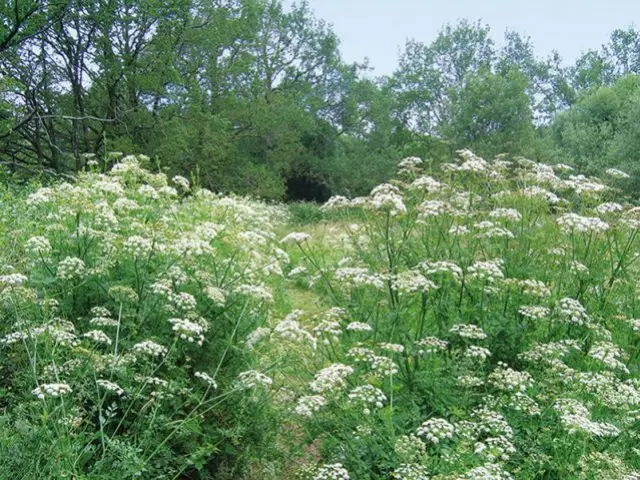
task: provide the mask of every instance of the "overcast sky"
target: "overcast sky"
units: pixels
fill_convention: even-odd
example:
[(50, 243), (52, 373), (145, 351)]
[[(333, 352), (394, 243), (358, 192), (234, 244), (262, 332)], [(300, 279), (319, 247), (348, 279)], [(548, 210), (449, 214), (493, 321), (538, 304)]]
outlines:
[(615, 28), (625, 28), (632, 24), (638, 25), (640, 21), (640, 0), (391, 0), (308, 0), (317, 17), (332, 23), (334, 30), (341, 39), (341, 51), (346, 62), (359, 61), (367, 57), (378, 75), (389, 74), (393, 71), (397, 62), (399, 48), (410, 38), (427, 43), (435, 38), (442, 25), (448, 22), (454, 23), (461, 18), (472, 20), (480, 19), (491, 27), (494, 40), (500, 44), (504, 31), (510, 29), (531, 36), (538, 55), (545, 57), (554, 49), (558, 50), (566, 63), (571, 63), (584, 51), (602, 46)]

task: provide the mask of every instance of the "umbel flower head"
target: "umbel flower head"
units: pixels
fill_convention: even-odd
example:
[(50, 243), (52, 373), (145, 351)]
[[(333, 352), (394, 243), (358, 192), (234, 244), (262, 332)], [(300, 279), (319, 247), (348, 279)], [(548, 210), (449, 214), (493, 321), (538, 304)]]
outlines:
[(348, 472), (341, 463), (336, 463), (334, 464), (326, 464), (320, 468), (316, 474), (313, 478), (313, 480), (352, 480)]
[(419, 437), (423, 437), (432, 443), (437, 444), (443, 440), (452, 438), (455, 432), (455, 429), (453, 425), (445, 420), (440, 418), (434, 418), (424, 422), (416, 431), (416, 433)]
[(57, 277), (64, 280), (78, 279), (84, 277), (86, 269), (85, 263), (82, 259), (75, 257), (67, 257), (58, 264)]
[(40, 399), (43, 400), (48, 396), (51, 397), (59, 397), (68, 394), (72, 392), (71, 388), (68, 384), (64, 383), (54, 383), (50, 384), (43, 384), (32, 391), (33, 394)]

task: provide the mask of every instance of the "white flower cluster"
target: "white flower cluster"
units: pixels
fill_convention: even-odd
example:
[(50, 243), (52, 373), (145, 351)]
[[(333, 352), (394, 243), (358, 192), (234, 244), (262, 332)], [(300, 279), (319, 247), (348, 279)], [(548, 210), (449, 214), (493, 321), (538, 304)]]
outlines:
[(624, 208), (621, 204), (613, 202), (606, 202), (596, 206), (595, 210), (599, 215), (603, 215), (615, 213), (620, 212), (624, 210)]
[(450, 198), (450, 202), (458, 207), (462, 209), (462, 211), (451, 211), (454, 215), (462, 217), (466, 217), (470, 215), (472, 209), (477, 205), (481, 204), (483, 200), (482, 196), (470, 191), (458, 191), (453, 194)]
[(53, 383), (51, 384), (43, 384), (33, 390), (32, 389), (32, 394), (41, 400), (43, 400), (48, 396), (55, 397), (59, 397), (63, 395), (71, 393), (72, 391), (69, 385), (65, 383)]
[(605, 174), (612, 176), (613, 178), (622, 179), (630, 178), (630, 175), (618, 169), (613, 168), (609, 168), (605, 170)]
[(380, 342), (377, 347), (381, 350), (389, 351), (395, 353), (401, 354), (403, 353), (405, 349), (404, 345), (400, 344), (385, 342)]
[(526, 174), (525, 178), (539, 184), (547, 184), (552, 187), (560, 187), (564, 185), (561, 179), (555, 175), (553, 167), (543, 164), (535, 164), (533, 167), (533, 173)]
[(464, 338), (476, 340), (483, 340), (487, 338), (486, 334), (481, 328), (476, 325), (470, 324), (455, 324), (450, 330), (450, 332)]
[(603, 232), (609, 229), (609, 225), (597, 217), (585, 217), (572, 213), (568, 213), (558, 217), (557, 222), (563, 232), (568, 233), (598, 233)]
[(477, 238), (515, 238), (514, 234), (509, 230), (505, 228), (497, 226), (492, 222), (486, 220), (474, 224), (475, 229), (480, 230), (474, 235), (476, 239)]
[(406, 214), (407, 210), (402, 197), (398, 188), (390, 184), (384, 183), (371, 190), (369, 204), (373, 209), (387, 211), (393, 216), (398, 216)]
[(631, 229), (636, 229), (640, 228), (640, 207), (633, 207), (623, 213), (623, 218), (621, 219), (621, 223)]
[(198, 371), (194, 373), (194, 377), (204, 381), (206, 383), (211, 387), (214, 389), (217, 389), (217, 383), (208, 373)]
[(513, 480), (513, 476), (508, 472), (504, 470), (497, 464), (488, 463), (483, 466), (476, 467), (470, 470), (461, 476), (457, 477), (456, 480)]
[(510, 368), (502, 362), (498, 362), (497, 367), (489, 374), (488, 379), (492, 386), (493, 386), (499, 390), (513, 392), (524, 392), (529, 387), (533, 385), (533, 380), (531, 376), (528, 372), (514, 370)]
[(77, 279), (81, 278), (85, 275), (86, 269), (84, 261), (79, 258), (75, 257), (67, 257), (59, 262), (57, 272), (56, 274), (58, 278), (66, 280)]
[(305, 266), (301, 265), (300, 265), (296, 267), (295, 267), (288, 273), (287, 278), (291, 278), (305, 274), (308, 270)]
[(417, 436), (424, 437), (429, 441), (436, 444), (443, 440), (452, 438), (455, 432), (455, 429), (453, 425), (447, 421), (441, 418), (433, 418), (424, 422), (416, 431)]
[(560, 163), (558, 164), (552, 165), (552, 168), (561, 172), (566, 172), (574, 170), (572, 169), (574, 168), (569, 165)]
[(183, 313), (187, 314), (196, 310), (197, 306), (197, 302), (196, 298), (192, 295), (186, 292), (172, 293), (174, 292), (169, 291), (168, 296), (168, 301), (169, 303), (165, 306), (173, 313)]
[(314, 379), (309, 386), (312, 391), (318, 393), (331, 392), (343, 389), (346, 385), (346, 380), (355, 370), (350, 366), (338, 363), (334, 363), (322, 369), (315, 374)]
[(470, 279), (478, 279), (483, 280), (489, 283), (494, 283), (504, 278), (504, 274), (501, 269), (503, 263), (501, 259), (489, 261), (477, 261), (467, 268), (467, 274)]
[(201, 346), (204, 340), (204, 328), (198, 324), (189, 320), (178, 318), (170, 318), (168, 322), (172, 324), (172, 330), (177, 334), (180, 339), (186, 340), (191, 343), (196, 343)]
[(394, 363), (392, 359), (384, 356), (372, 355), (374, 356), (369, 357), (368, 361), (373, 374), (378, 377), (387, 377), (395, 374), (399, 371), (398, 366)]
[(218, 307), (223, 307), (226, 302), (226, 295), (223, 289), (209, 285), (204, 288), (204, 294)]
[(464, 357), (472, 359), (478, 359), (483, 361), (491, 356), (491, 352), (487, 349), (482, 347), (474, 346), (469, 346), (464, 352)]
[(369, 348), (363, 347), (361, 343), (356, 344), (356, 346), (352, 347), (347, 351), (346, 356), (352, 360), (357, 363), (370, 362), (375, 356), (375, 352)]
[(411, 462), (422, 459), (426, 454), (426, 444), (418, 437), (412, 434), (408, 435), (404, 435), (398, 438), (395, 443), (394, 450), (399, 457), (408, 462)]
[(505, 417), (500, 413), (483, 406), (475, 409), (472, 412), (472, 416), (476, 421), (474, 429), (480, 434), (487, 436), (498, 436), (502, 435), (512, 439), (513, 435), (513, 430), (505, 420)]
[(178, 238), (173, 240), (173, 241), (168, 248), (169, 251), (179, 256), (185, 256), (187, 257), (209, 255), (215, 251), (211, 246), (209, 240), (204, 240), (198, 237), (194, 234), (189, 234)]
[(274, 299), (273, 295), (269, 289), (264, 285), (241, 284), (233, 290), (235, 294), (244, 295), (253, 298), (258, 301), (269, 303), (272, 303)]
[(14, 274), (0, 275), (0, 285), (19, 286), (28, 280), (28, 279), (25, 275), (17, 273), (12, 273)]
[(516, 222), (520, 221), (522, 219), (522, 215), (516, 210), (511, 208), (497, 208), (489, 212), (489, 217), (493, 218), (498, 219), (508, 220)]
[(26, 204), (31, 207), (36, 207), (51, 202), (53, 199), (53, 190), (49, 188), (44, 187), (31, 194), (27, 197)]
[(581, 350), (580, 346), (577, 341), (573, 340), (561, 340), (563, 341), (538, 344), (535, 344), (530, 350), (520, 353), (518, 358), (534, 363), (543, 361), (546, 362), (550, 362), (564, 357), (569, 354), (572, 350), (577, 351)]
[(47, 257), (51, 253), (52, 249), (51, 245), (49, 241), (46, 237), (40, 236), (35, 236), (30, 238), (29, 238), (25, 244), (25, 252), (30, 255), (37, 256)]
[(97, 343), (103, 343), (107, 345), (112, 345), (112, 340), (103, 331), (99, 330), (92, 330), (83, 334), (82, 336), (91, 340)]
[(383, 279), (378, 275), (369, 273), (368, 269), (357, 267), (342, 267), (335, 270), (334, 277), (348, 287), (371, 286), (377, 289), (384, 289), (385, 285)]
[(259, 327), (251, 332), (247, 337), (245, 341), (245, 345), (248, 349), (252, 350), (258, 342), (267, 337), (271, 334), (271, 329), (264, 327)]
[(237, 387), (241, 389), (252, 389), (256, 387), (261, 386), (267, 388), (271, 386), (273, 382), (271, 378), (266, 375), (261, 373), (254, 370), (249, 370), (239, 374), (237, 380)]
[(546, 286), (544, 282), (534, 279), (522, 279), (517, 281), (517, 285), (522, 289), (523, 294), (539, 297), (544, 297), (549, 296), (551, 292), (550, 288)]
[(156, 377), (150, 377), (139, 375), (135, 375), (134, 378), (137, 381), (149, 385), (159, 386), (160, 387), (165, 388), (169, 386), (169, 382), (163, 379)]
[(421, 203), (416, 209), (419, 214), (419, 218), (421, 222), (425, 222), (427, 218), (432, 217), (438, 217), (447, 213), (451, 211), (451, 206), (447, 203), (443, 201), (437, 200), (429, 200)]
[(313, 478), (313, 480), (350, 480), (351, 478), (348, 472), (341, 463), (336, 463), (334, 464), (327, 464), (322, 466)]
[(107, 380), (101, 379), (97, 379), (99, 380), (96, 380), (97, 385), (103, 388), (108, 391), (112, 392), (119, 396), (125, 395), (125, 391), (117, 384), (113, 382)]
[(163, 186), (157, 189), (157, 191), (160, 197), (167, 198), (173, 198), (178, 196), (178, 192), (175, 188), (168, 186)]
[(300, 325), (298, 321), (294, 320), (296, 311), (291, 313), (283, 320), (277, 324), (272, 333), (272, 337), (283, 339), (295, 343), (308, 343), (315, 349), (316, 343), (315, 338)]
[(157, 343), (150, 340), (147, 340), (137, 343), (131, 348), (134, 353), (139, 353), (153, 357), (162, 356), (167, 355), (167, 348)]
[(152, 252), (153, 244), (151, 240), (144, 238), (140, 236), (130, 236), (125, 242), (123, 246), (124, 252), (129, 254), (136, 258), (142, 258), (146, 257)]
[(299, 244), (307, 241), (311, 239), (311, 235), (307, 233), (303, 232), (291, 232), (279, 241), (282, 243), (292, 243)]
[(528, 415), (538, 415), (543, 411), (533, 398), (522, 392), (517, 392), (510, 396), (508, 404), (509, 407), (517, 411), (525, 413)]
[(614, 373), (609, 371), (605, 371), (601, 373), (593, 372), (578, 372), (574, 377), (584, 388), (588, 392), (596, 395), (599, 401), (610, 408), (617, 409), (640, 405), (640, 392), (633, 380), (622, 382), (618, 379)]
[(587, 408), (578, 401), (573, 399), (558, 399), (553, 407), (559, 412), (561, 422), (570, 434), (581, 432), (594, 437), (616, 437), (621, 433), (619, 429), (613, 425), (603, 422), (594, 422), (590, 420), (590, 414)]
[(196, 227), (195, 230), (196, 235), (201, 239), (209, 242), (216, 238), (221, 231), (224, 230), (224, 226), (216, 223), (210, 222), (203, 222)]
[(429, 477), (427, 468), (419, 464), (403, 464), (394, 469), (390, 477), (395, 480), (429, 480)]
[(551, 315), (551, 311), (549, 308), (542, 306), (522, 306), (517, 310), (521, 315), (533, 319), (541, 319), (549, 317)]
[(447, 349), (450, 343), (445, 340), (442, 340), (437, 337), (425, 337), (415, 342), (416, 348), (418, 355), (425, 355), (430, 353), (434, 353), (441, 352)]
[(510, 456), (516, 453), (516, 449), (512, 442), (507, 438), (503, 436), (496, 437), (490, 437), (476, 443), (474, 447), (474, 453), (481, 455), (486, 458), (489, 462), (493, 463), (502, 461), (505, 462), (509, 460)]
[(354, 403), (363, 406), (363, 414), (367, 415), (371, 413), (370, 409), (375, 408), (379, 409), (383, 407), (387, 399), (386, 395), (379, 389), (371, 385), (364, 385), (356, 387), (348, 393), (348, 398), (350, 403)]
[(417, 267), (427, 275), (450, 275), (454, 280), (459, 281), (463, 275), (463, 271), (456, 263), (448, 261), (437, 261), (433, 262), (421, 262)]
[(463, 225), (453, 224), (448, 231), (449, 234), (456, 236), (461, 236), (469, 233), (470, 232), (469, 228)]
[(0, 344), (7, 345), (11, 345), (26, 340), (28, 337), (28, 333), (21, 331), (16, 331), (6, 335), (0, 339)]
[(630, 373), (628, 368), (620, 359), (624, 353), (619, 346), (613, 343), (599, 341), (601, 342), (595, 342), (591, 347), (588, 353), (589, 356), (602, 362), (607, 367), (613, 370), (619, 369), (626, 373)]
[(314, 335), (319, 338), (324, 338), (324, 343), (328, 345), (331, 341), (329, 340), (338, 341), (342, 333), (342, 329), (340, 323), (336, 321), (324, 319), (319, 322), (319, 324), (314, 327), (313, 330)]
[(347, 198), (343, 196), (332, 196), (326, 203), (322, 205), (321, 210), (328, 211), (351, 207), (351, 201)]
[(369, 332), (373, 331), (373, 328), (369, 325), (365, 323), (361, 322), (351, 322), (347, 325), (346, 329), (347, 331), (362, 332)]
[(157, 191), (154, 187), (150, 185), (144, 184), (139, 187), (137, 192), (141, 196), (152, 200), (156, 200), (160, 197)]
[(325, 405), (326, 401), (324, 397), (319, 395), (313, 395), (311, 396), (304, 396), (299, 398), (295, 410), (296, 413), (304, 417), (310, 418)]
[(560, 202), (560, 198), (553, 193), (547, 190), (537, 186), (531, 186), (523, 189), (522, 191), (522, 195), (527, 198), (537, 198), (546, 200), (550, 204), (554, 205)]
[(471, 150), (463, 149), (456, 152), (463, 161), (461, 165), (449, 164), (443, 166), (446, 170), (462, 172), (485, 173), (489, 168), (489, 164), (484, 159), (474, 154)]
[(560, 317), (567, 322), (578, 325), (586, 325), (590, 324), (591, 320), (586, 310), (578, 300), (571, 298), (563, 298), (558, 303), (556, 308)]
[(473, 388), (481, 386), (485, 384), (484, 380), (478, 377), (471, 375), (460, 375), (456, 380), (459, 385), (465, 388)]
[(580, 274), (589, 274), (589, 269), (586, 265), (576, 260), (572, 260), (574, 261), (569, 262), (569, 270), (573, 273), (577, 275)]
[(441, 191), (442, 187), (442, 184), (429, 176), (420, 176), (411, 183), (408, 188), (411, 190), (415, 190), (424, 191), (428, 193), (435, 193)]
[(172, 178), (172, 182), (179, 187), (185, 191), (189, 191), (191, 187), (189, 180), (182, 176), (177, 175)]
[(122, 197), (118, 199), (113, 203), (113, 207), (115, 211), (123, 213), (128, 213), (140, 209), (140, 205), (134, 200)]
[(602, 183), (594, 179), (589, 179), (582, 175), (571, 175), (568, 180), (563, 181), (563, 187), (573, 189), (579, 195), (597, 196), (600, 193), (605, 191), (609, 188)]
[(418, 157), (413, 156), (411, 157), (407, 157), (401, 160), (398, 164), (399, 170), (412, 170), (418, 167), (423, 164), (423, 160)]
[(437, 287), (435, 283), (429, 280), (419, 273), (413, 270), (409, 270), (396, 274), (392, 279), (391, 284), (393, 289), (397, 291), (400, 295), (409, 293), (426, 292), (436, 289)]

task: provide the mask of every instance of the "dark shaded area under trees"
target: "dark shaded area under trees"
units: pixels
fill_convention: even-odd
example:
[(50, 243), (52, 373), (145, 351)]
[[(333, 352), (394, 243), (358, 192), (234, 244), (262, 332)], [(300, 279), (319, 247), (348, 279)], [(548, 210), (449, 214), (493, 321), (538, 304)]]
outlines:
[(611, 166), (639, 172), (639, 114), (640, 32), (632, 28), (614, 31), (607, 45), (584, 54), (573, 66), (565, 66), (557, 52), (542, 60), (534, 55), (531, 40), (514, 32), (506, 32), (500, 49), (491, 38), (488, 25), (466, 21), (444, 27), (431, 45), (409, 40), (401, 54), (397, 69), (391, 76), (371, 79), (367, 64), (346, 64), (340, 57), (339, 40), (328, 25), (315, 17), (305, 2), (286, 9), (280, 1), (254, 0), (48, 0), (9, 0), (0, 5), (0, 169), (13, 174), (61, 176), (85, 168), (90, 157), (106, 168), (110, 152), (146, 153), (172, 174), (194, 175), (201, 184), (216, 191), (246, 193), (273, 199), (324, 201), (332, 194), (360, 195), (391, 175), (399, 158), (415, 154), (436, 162), (450, 157), (456, 148), (470, 148), (485, 157), (505, 152), (545, 161), (574, 164), (588, 174)]

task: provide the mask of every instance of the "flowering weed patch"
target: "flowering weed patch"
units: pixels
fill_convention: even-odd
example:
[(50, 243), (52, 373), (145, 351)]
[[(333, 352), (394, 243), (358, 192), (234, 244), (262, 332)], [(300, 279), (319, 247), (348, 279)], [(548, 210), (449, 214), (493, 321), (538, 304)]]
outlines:
[(625, 203), (614, 186), (626, 177), (608, 171), (610, 184), (521, 158), (485, 160), (463, 150), (458, 161), (427, 172), (418, 157), (402, 160), (397, 177), (361, 198), (334, 197), (308, 218), (326, 218), (320, 223), (300, 222), (292, 229), (286, 207), (213, 194), (180, 177), (171, 180), (142, 168), (145, 157), (127, 157), (107, 174), (84, 173), (76, 181), (39, 189), (21, 198), (2, 196), (0, 295), (0, 352), (3, 370), (0, 427), (0, 478), (335, 479), (640, 479), (640, 415), (638, 273), (640, 209)]

